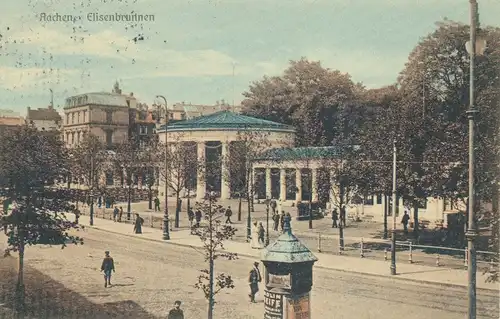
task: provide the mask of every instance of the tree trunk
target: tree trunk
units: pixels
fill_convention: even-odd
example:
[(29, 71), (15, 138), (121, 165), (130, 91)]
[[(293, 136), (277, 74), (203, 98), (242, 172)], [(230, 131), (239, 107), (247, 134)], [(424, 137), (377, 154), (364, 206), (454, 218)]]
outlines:
[(131, 218), (131, 185), (128, 185), (128, 190), (127, 207), (127, 220), (130, 220)]
[(238, 221), (241, 221), (242, 217), (242, 199), (241, 192), (238, 197), (239, 197), (238, 206)]
[(148, 185), (148, 209), (152, 210), (153, 208), (152, 204), (153, 200), (152, 191), (152, 185)]
[(178, 190), (176, 193), (176, 204), (175, 221), (175, 228), (179, 228), (180, 210), (181, 210), (180, 199), (180, 193)]
[(21, 311), (25, 309), (25, 297), (24, 274), (24, 250), (25, 246), (24, 241), (24, 235), (23, 231), (18, 231), (19, 241), (18, 254), (19, 252), (18, 269), (18, 278), (16, 288), (16, 303), (15, 307), (17, 311), (21, 310)]
[(413, 201), (414, 209), (414, 223), (413, 232), (416, 245), (419, 241), (419, 208), (419, 204), (417, 200), (415, 200)]
[(383, 232), (383, 238), (386, 239), (388, 238), (388, 211), (389, 207), (388, 202), (388, 196), (386, 195), (384, 195), (384, 206), (383, 227), (384, 227)]
[(345, 222), (346, 214), (344, 204), (344, 191), (345, 191), (343, 183), (341, 181), (339, 189), (339, 211), (340, 215), (339, 222), (338, 228), (339, 226), (339, 250), (342, 251), (344, 250), (344, 227), (343, 222)]
[(309, 215), (309, 226), (308, 224), (309, 229), (313, 229), (313, 224), (312, 207), (312, 192), (309, 197), (308, 211)]

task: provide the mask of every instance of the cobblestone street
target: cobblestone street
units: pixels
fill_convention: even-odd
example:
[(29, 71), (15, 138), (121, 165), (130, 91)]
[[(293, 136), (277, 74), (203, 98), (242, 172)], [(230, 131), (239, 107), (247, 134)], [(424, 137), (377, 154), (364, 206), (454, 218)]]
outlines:
[[(182, 300), (186, 318), (205, 318), (207, 305), (201, 292), (196, 290), (193, 286), (197, 279), (199, 269), (205, 268), (201, 252), (193, 248), (185, 248), (107, 233), (89, 228), (84, 234), (85, 242), (83, 246), (70, 246), (63, 250), (45, 247), (31, 247), (27, 249), (26, 263), (50, 276), (93, 302), (106, 303), (124, 300), (132, 300), (154, 315), (164, 317), (176, 299)], [(340, 272), (317, 269), (314, 274), (314, 284), (311, 297), (313, 318), (359, 319), (396, 318), (463, 318), (466, 310), (465, 289), (455, 288), (442, 289), (438, 286), (409, 283), (387, 279), (348, 274)], [(247, 275), (253, 260), (244, 258), (234, 261), (217, 261), (216, 270), (230, 273), (236, 279), (236, 288), (232, 291), (225, 291), (216, 297), (215, 318), (263, 318), (263, 305), (262, 294), (258, 295), (258, 304), (250, 304), (247, 299)], [(498, 318), (498, 297), (493, 293), (478, 291), (479, 318)], [(102, 285), (102, 276), (99, 270), (104, 250), (110, 250), (115, 260), (117, 271), (113, 279), (115, 286), (105, 289)], [(2, 236), (2, 243), (6, 239)]]

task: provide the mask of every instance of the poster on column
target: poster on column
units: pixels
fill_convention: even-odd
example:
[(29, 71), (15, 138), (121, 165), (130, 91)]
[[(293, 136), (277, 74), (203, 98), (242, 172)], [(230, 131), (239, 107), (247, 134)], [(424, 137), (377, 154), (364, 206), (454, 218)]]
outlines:
[(286, 303), (286, 319), (311, 319), (310, 310), (310, 297), (309, 293), (303, 295), (287, 298)]

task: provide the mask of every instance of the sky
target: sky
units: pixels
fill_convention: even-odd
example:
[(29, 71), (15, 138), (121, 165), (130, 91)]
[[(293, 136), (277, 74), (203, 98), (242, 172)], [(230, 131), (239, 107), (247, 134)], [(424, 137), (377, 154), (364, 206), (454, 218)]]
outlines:
[[(181, 102), (200, 104), (212, 104), (223, 99), (230, 104), (239, 104), (250, 84), (267, 76), (280, 75), (291, 60), (296, 60), (302, 57), (321, 62), (323, 66), (350, 74), (355, 82), (361, 82), (370, 89), (394, 83), (408, 56), (420, 39), (435, 29), (435, 22), (448, 19), (467, 23), (469, 18), (469, 0), (199, 0), (5, 0), (0, 13), (0, 109), (11, 109), (24, 114), (28, 106), (33, 108), (46, 107), (50, 102), (52, 89), (54, 96), (54, 105), (63, 109), (65, 97), (90, 92), (110, 91), (117, 80), (124, 93), (132, 92), (142, 103), (155, 103), (155, 96), (160, 94), (166, 96), (169, 104)], [(500, 26), (500, 0), (479, 0), (480, 24)], [(95, 15), (132, 14), (150, 16), (149, 21), (95, 21)], [(133, 41), (138, 36), (144, 40)]]

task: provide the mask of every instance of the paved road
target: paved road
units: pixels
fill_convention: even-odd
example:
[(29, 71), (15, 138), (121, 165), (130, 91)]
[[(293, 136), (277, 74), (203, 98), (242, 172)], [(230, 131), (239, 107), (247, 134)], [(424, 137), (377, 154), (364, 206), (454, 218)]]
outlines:
[[(89, 229), (84, 233), (85, 245), (76, 247), (72, 246), (64, 250), (53, 248), (31, 247), (27, 249), (26, 258), (28, 263), (94, 302), (103, 303), (125, 300), (133, 300), (149, 312), (158, 316), (165, 316), (166, 312), (175, 299), (182, 300), (187, 318), (203, 318), (206, 314), (206, 304), (201, 292), (197, 291), (193, 286), (197, 279), (199, 269), (205, 268), (202, 253), (197, 250), (107, 233), (97, 230)], [(409, 283), (383, 278), (368, 277), (318, 269), (314, 272), (314, 285), (311, 299), (313, 318), (351, 319), (424, 318), (459, 319), (464, 318), (466, 310), (466, 289), (455, 289)], [(263, 318), (263, 297), (259, 296), (257, 304), (250, 304), (247, 299), (247, 275), (253, 260), (242, 258), (235, 261), (217, 261), (216, 270), (229, 273), (235, 278), (236, 287), (233, 291), (223, 292), (216, 298), (215, 318), (251, 319)], [(102, 277), (98, 270), (104, 250), (110, 250), (116, 262), (115, 286), (106, 290), (102, 287)], [(498, 318), (498, 296), (480, 291), (478, 295), (478, 318)]]

